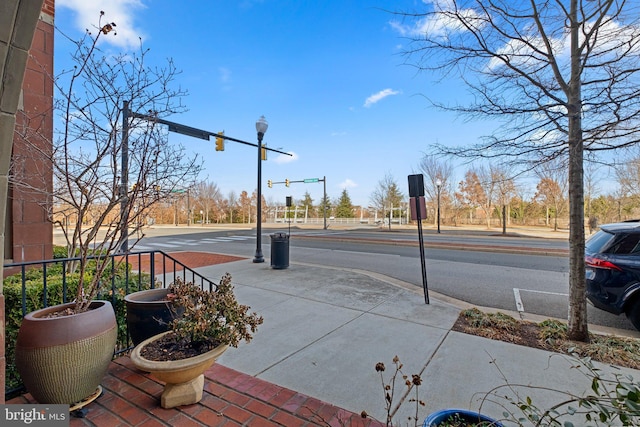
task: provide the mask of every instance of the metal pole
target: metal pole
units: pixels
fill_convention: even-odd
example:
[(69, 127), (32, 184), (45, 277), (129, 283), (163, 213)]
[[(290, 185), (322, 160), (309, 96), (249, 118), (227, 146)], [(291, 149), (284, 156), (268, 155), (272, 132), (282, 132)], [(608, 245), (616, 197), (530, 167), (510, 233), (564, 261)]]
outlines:
[(323, 194), (324, 192), (323, 205), (323, 214), (324, 228), (326, 231), (327, 227), (326, 208), (327, 208), (326, 203), (327, 199), (326, 188), (326, 176), (324, 176), (323, 179), (323, 183), (324, 189)]
[(426, 268), (424, 247), (423, 238), (422, 221), (421, 216), (420, 201), (420, 197), (415, 197), (416, 212), (416, 216), (418, 228), (419, 238), (419, 245), (420, 253), (421, 269), (423, 285), (424, 296), (425, 300), (425, 305), (430, 303), (428, 294), (428, 290)]
[(121, 221), (120, 225), (121, 237), (122, 242), (120, 248), (121, 253), (128, 253), (128, 209), (129, 200), (128, 191), (128, 144), (129, 122), (129, 101), (123, 101), (122, 122), (121, 172), (120, 191), (121, 200), (120, 209)]
[(441, 186), (439, 184), (437, 187), (437, 233), (439, 233), (441, 232), (440, 227), (441, 218), (440, 217), (440, 190)]
[(256, 246), (256, 250), (253, 261), (255, 263), (260, 263), (264, 262), (264, 259), (261, 246), (261, 225), (262, 221), (261, 214), (261, 174), (262, 152), (262, 142), (264, 133), (258, 131), (258, 149), (257, 184), (257, 227)]

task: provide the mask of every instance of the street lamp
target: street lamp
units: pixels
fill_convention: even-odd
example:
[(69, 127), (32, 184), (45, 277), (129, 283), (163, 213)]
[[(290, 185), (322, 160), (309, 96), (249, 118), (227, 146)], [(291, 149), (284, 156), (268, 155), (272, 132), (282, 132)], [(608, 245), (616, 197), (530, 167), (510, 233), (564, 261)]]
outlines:
[(441, 219), (440, 214), (440, 193), (442, 182), (440, 179), (437, 179), (435, 183), (436, 183), (437, 191), (437, 233), (441, 233), (440, 226)]
[(262, 212), (261, 201), (261, 179), (262, 147), (262, 142), (264, 135), (268, 127), (268, 123), (263, 115), (256, 121), (256, 127), (258, 142), (258, 157), (257, 180), (257, 229), (256, 250), (253, 261), (255, 263), (261, 263), (265, 261), (262, 253), (261, 240), (261, 216)]

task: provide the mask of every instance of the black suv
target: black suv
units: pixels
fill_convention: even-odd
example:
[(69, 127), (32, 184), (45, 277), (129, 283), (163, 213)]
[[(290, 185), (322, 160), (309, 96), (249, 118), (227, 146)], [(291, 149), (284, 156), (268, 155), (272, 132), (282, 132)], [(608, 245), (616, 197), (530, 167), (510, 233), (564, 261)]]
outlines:
[(598, 308), (616, 314), (620, 314), (624, 312), (636, 329), (640, 330), (640, 223), (637, 219), (633, 221), (602, 225), (599, 231), (590, 237), (586, 242), (585, 254), (587, 298)]

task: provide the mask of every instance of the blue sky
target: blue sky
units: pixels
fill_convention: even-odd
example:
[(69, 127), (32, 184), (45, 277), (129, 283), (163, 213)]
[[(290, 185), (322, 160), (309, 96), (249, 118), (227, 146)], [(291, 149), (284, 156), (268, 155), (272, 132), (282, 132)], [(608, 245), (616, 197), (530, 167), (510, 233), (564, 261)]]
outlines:
[[(392, 24), (395, 17), (384, 10), (414, 10), (421, 7), (421, 2), (409, 0), (330, 0), (309, 2), (277, 0), (187, 0), (179, 3), (168, 0), (56, 0), (56, 25), (67, 34), (80, 37), (85, 29), (97, 23), (100, 10), (104, 10), (106, 20), (117, 23), (117, 36), (107, 38), (114, 53), (137, 48), (139, 36), (151, 51), (148, 58), (160, 66), (170, 57), (182, 72), (177, 83), (190, 93), (183, 101), (190, 111), (167, 119), (244, 140), (256, 143), (255, 121), (263, 114), (270, 124), (263, 140), (268, 146), (292, 153), (291, 157), (270, 153), (263, 165), (263, 194), (268, 201), (283, 203), (288, 195), (300, 200), (306, 191), (318, 203), (322, 196), (322, 184), (275, 185), (270, 190), (265, 182), (327, 177), (327, 195), (333, 200), (346, 188), (354, 204), (368, 206), (377, 183), (387, 174), (392, 175), (403, 191), (407, 194), (407, 175), (418, 172), (419, 161), (431, 143), (455, 144), (472, 143), (491, 129), (430, 108), (424, 96), (452, 102), (465, 96), (464, 88), (456, 81), (435, 83), (431, 77), (403, 64), (402, 51), (406, 42)], [(253, 147), (228, 142), (224, 152), (216, 152), (214, 143), (170, 133), (170, 141), (183, 144), (189, 152), (198, 152), (206, 164), (202, 178), (216, 183), (225, 196), (230, 192), (253, 191), (256, 187), (257, 153)], [(55, 55), (57, 71), (68, 65), (66, 46), (58, 37)]]

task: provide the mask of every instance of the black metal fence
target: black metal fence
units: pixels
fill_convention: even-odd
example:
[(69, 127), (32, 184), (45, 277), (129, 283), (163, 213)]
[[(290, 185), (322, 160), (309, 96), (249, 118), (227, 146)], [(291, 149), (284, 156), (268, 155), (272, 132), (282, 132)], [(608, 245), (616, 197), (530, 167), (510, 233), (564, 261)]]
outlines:
[[(124, 295), (145, 289), (165, 287), (178, 279), (192, 283), (213, 292), (217, 287), (216, 283), (200, 274), (182, 262), (161, 251), (138, 251), (125, 254), (107, 255), (109, 264), (102, 276), (111, 283), (103, 283), (98, 299), (109, 300), (116, 311), (119, 331), (125, 331), (126, 338), (119, 340), (119, 347), (114, 352), (115, 356), (131, 349), (124, 313)], [(14, 284), (14, 292), (5, 285), (5, 314), (14, 313), (17, 318), (16, 308), (20, 305), (21, 319), (29, 312), (49, 306), (73, 301), (76, 296), (75, 290), (70, 291), (73, 287), (73, 273), (69, 273), (71, 264), (82, 262), (81, 257), (4, 264), (5, 273), (12, 273), (11, 278)], [(11, 378), (11, 355), (18, 327), (7, 318), (5, 334), (7, 363), (7, 380)], [(10, 385), (8, 381), (4, 396), (12, 396), (21, 390), (22, 386), (18, 384)], [(37, 281), (36, 297), (30, 294), (27, 288), (27, 283)], [(105, 256), (89, 256), (86, 262), (92, 262)], [(22, 283), (19, 292), (17, 283)]]

